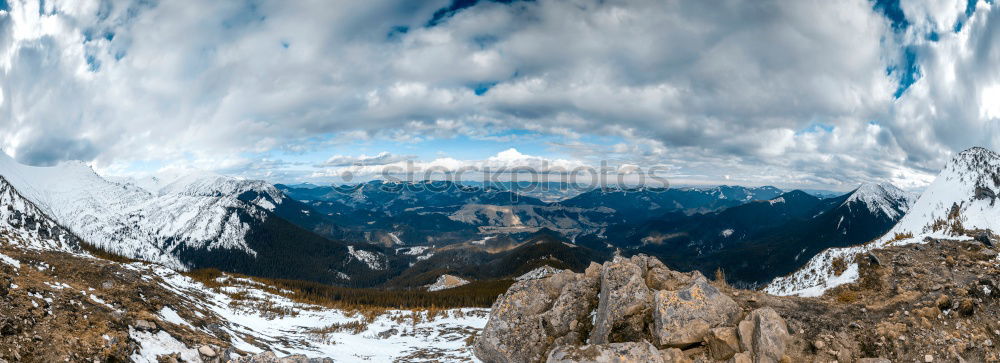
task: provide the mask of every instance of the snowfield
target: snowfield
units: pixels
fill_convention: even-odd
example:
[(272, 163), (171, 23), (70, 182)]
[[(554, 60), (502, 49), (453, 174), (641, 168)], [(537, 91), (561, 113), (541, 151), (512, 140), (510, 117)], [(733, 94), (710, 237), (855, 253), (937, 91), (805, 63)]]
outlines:
[[(284, 352), (278, 355), (302, 354), (312, 357), (328, 357), (340, 362), (367, 361), (377, 362), (406, 361), (420, 357), (445, 362), (463, 362), (476, 361), (465, 339), (485, 327), (489, 309), (452, 309), (430, 320), (427, 311), (390, 310), (374, 318), (358, 330), (346, 329), (337, 327), (364, 321), (362, 314), (294, 302), (286, 297), (266, 291), (268, 287), (255, 281), (227, 276), (219, 278), (224, 287), (213, 289), (167, 268), (141, 263), (125, 265), (146, 275), (163, 278), (163, 287), (187, 298), (187, 306), (165, 307), (160, 313), (161, 318), (175, 324), (192, 326), (183, 316), (205, 310), (216, 315), (225, 321), (218, 328), (230, 335), (232, 344), (238, 349), (254, 353), (267, 351)], [(130, 335), (142, 344), (142, 350), (131, 358), (139, 362), (154, 362), (157, 354), (180, 352), (182, 357), (190, 356), (197, 357), (196, 346), (187, 346), (162, 331), (156, 334), (130, 328)], [(268, 309), (258, 309), (258, 301), (268, 301)], [(245, 296), (249, 298), (235, 300), (232, 296)], [(199, 326), (200, 331), (212, 334), (209, 330)]]

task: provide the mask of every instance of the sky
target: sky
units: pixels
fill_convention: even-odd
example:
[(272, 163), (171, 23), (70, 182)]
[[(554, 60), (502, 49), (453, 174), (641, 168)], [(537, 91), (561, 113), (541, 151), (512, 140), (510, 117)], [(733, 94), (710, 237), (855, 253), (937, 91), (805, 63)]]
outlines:
[(864, 182), (889, 182), (910, 190), (926, 186), (953, 154), (975, 145), (1000, 150), (1000, 5), (994, 0), (811, 0), (791, 1), (769, 0), (547, 0), (307, 1), (0, 0), (0, 149), (23, 163), (43, 166), (78, 159), (105, 175), (139, 176), (196, 169), (284, 183), (365, 180), (408, 166), (421, 170), (432, 168), (531, 167), (554, 173), (606, 164), (617, 170), (661, 168), (675, 184), (732, 184), (846, 190)]

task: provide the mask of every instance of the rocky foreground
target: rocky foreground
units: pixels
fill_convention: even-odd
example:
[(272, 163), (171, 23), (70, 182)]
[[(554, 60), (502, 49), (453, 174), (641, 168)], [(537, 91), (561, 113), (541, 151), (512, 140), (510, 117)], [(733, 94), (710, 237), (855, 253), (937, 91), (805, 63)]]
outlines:
[(779, 297), (730, 287), (718, 281), (711, 281), (701, 274), (672, 271), (655, 258), (640, 255), (629, 258), (617, 258), (602, 265), (592, 264), (583, 274), (564, 271), (542, 278), (517, 282), (495, 302), (489, 321), (474, 343), (475, 356), (487, 362), (945, 362), (979, 362), (1000, 360), (1000, 351), (994, 344), (1000, 340), (1000, 273), (996, 251), (990, 243), (930, 240), (925, 244), (893, 247), (853, 257), (860, 265), (859, 281), (830, 290), (820, 298)]

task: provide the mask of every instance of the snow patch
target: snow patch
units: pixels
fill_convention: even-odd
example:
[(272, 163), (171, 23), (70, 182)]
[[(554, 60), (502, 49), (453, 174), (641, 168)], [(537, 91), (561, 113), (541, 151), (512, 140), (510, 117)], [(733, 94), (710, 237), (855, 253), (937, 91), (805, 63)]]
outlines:
[(547, 265), (539, 267), (519, 276), (514, 279), (517, 281), (521, 281), (539, 279), (547, 277), (558, 273), (564, 271)]
[(435, 282), (427, 286), (427, 291), (438, 291), (457, 287), (468, 284), (469, 281), (453, 275), (444, 274), (440, 276)]
[(19, 269), (20, 267), (20, 262), (17, 260), (3, 254), (0, 254), (0, 261)]
[(369, 268), (373, 270), (381, 270), (385, 269), (385, 265), (379, 255), (379, 254), (370, 251), (355, 249), (354, 246), (348, 246), (348, 251), (350, 256), (362, 262), (366, 263)]

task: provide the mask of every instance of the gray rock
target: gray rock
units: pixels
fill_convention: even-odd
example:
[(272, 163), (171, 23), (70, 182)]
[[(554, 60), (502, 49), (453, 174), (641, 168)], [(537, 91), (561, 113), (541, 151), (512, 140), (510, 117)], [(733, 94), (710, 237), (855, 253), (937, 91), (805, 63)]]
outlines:
[(264, 353), (237, 358), (232, 360), (233, 363), (331, 363), (334, 361), (329, 358), (310, 358), (304, 355), (292, 355), (280, 358), (273, 352), (262, 352)]
[[(739, 330), (741, 345), (751, 351), (755, 363), (775, 363), (781, 360), (789, 343), (790, 337), (786, 323), (777, 312), (770, 308), (762, 308), (753, 311), (740, 323)], [(747, 340), (749, 340), (749, 347), (745, 346)]]
[(884, 358), (861, 358), (856, 361), (856, 363), (890, 363), (892, 362), (888, 359)]
[(677, 348), (668, 348), (660, 351), (661, 354), (665, 363), (691, 363), (692, 361), (683, 351)]
[(664, 363), (663, 355), (652, 345), (645, 341), (640, 342), (614, 343), (593, 345), (571, 346), (566, 345), (557, 347), (550, 352), (547, 362), (552, 363), (595, 362), (637, 362)]
[(752, 363), (752, 357), (750, 353), (746, 352), (742, 352), (736, 354), (726, 362), (730, 363)]
[(711, 357), (716, 360), (727, 360), (740, 351), (740, 347), (739, 336), (736, 328), (728, 327), (712, 328), (709, 333), (705, 338), (705, 342)]
[(137, 330), (144, 331), (155, 331), (157, 328), (156, 324), (146, 320), (140, 319), (135, 321), (135, 325), (134, 325)]
[(546, 332), (543, 313), (549, 311), (566, 285), (575, 282), (579, 277), (575, 274), (567, 271), (541, 279), (528, 280), (516, 282), (493, 304), (488, 322), (475, 342), (474, 353), (480, 359), (487, 362), (534, 362), (544, 360), (551, 341), (548, 332)]
[(653, 334), (659, 345), (669, 347), (682, 347), (701, 342), (712, 328), (736, 321), (740, 313), (740, 309), (737, 303), (710, 284), (706, 278), (699, 273), (688, 287), (675, 291), (659, 291), (654, 295), (653, 318)]
[(202, 346), (198, 348), (198, 353), (206, 357), (211, 358), (216, 356), (216, 352), (215, 351), (212, 347), (205, 345)]
[(645, 256), (637, 256), (630, 259), (617, 257), (612, 261), (605, 263), (601, 276), (600, 289), (600, 297), (593, 331), (590, 336), (590, 344), (603, 344), (612, 342), (638, 341), (643, 339), (652, 303), (652, 294), (646, 285), (643, 275), (646, 265)]
[(549, 310), (543, 314), (543, 319), (547, 323), (549, 335), (555, 337), (553, 345), (576, 344), (584, 344), (587, 337), (580, 332), (590, 331), (592, 323), (589, 315), (596, 307), (600, 279), (598, 274), (576, 274), (573, 280), (565, 285)]

